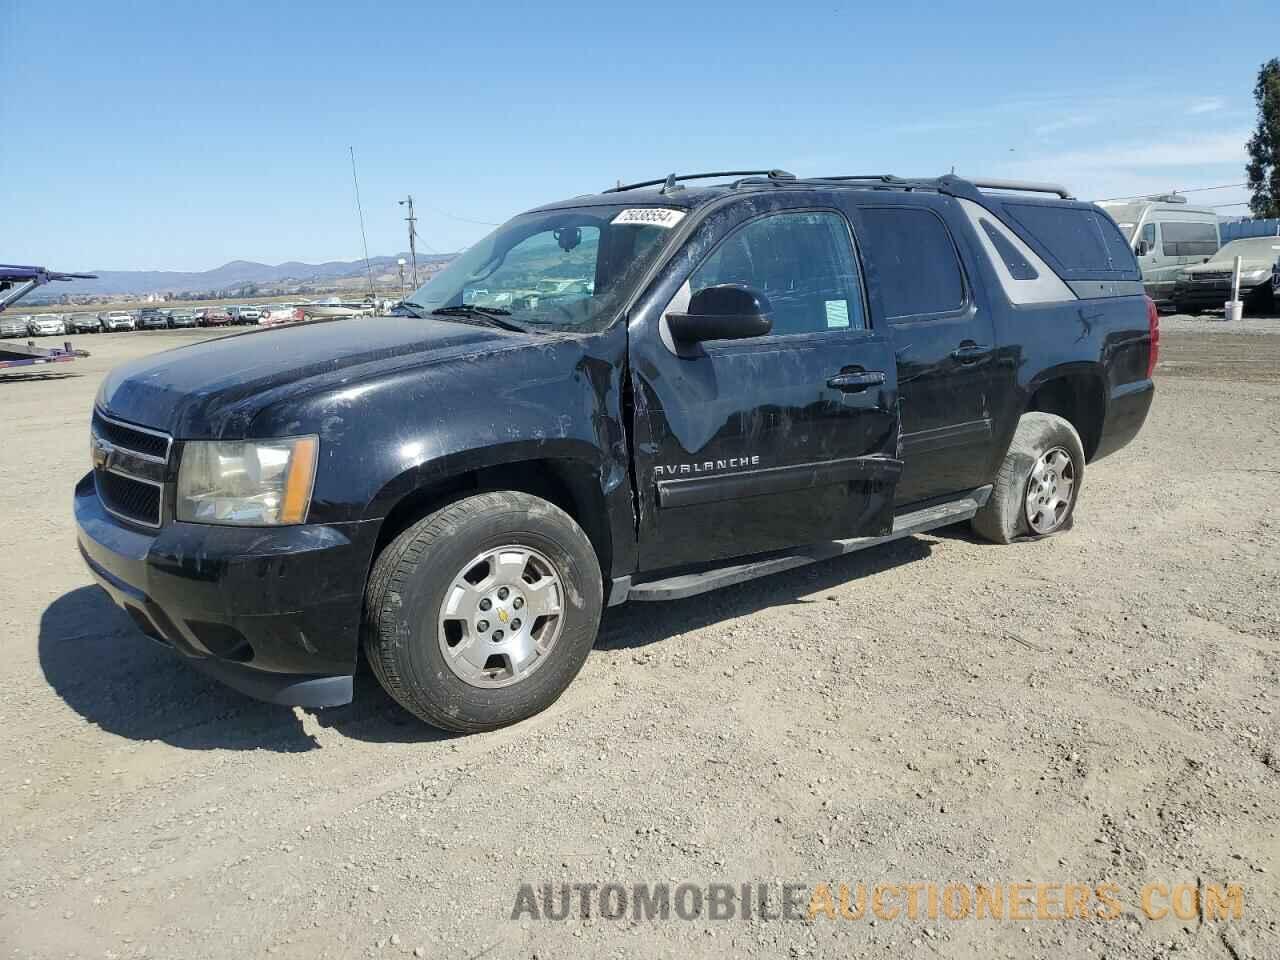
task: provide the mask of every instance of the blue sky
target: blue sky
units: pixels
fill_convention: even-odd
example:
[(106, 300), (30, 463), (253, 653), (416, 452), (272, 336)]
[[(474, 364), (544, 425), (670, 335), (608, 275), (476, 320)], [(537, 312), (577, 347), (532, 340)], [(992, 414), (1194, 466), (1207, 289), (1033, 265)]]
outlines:
[[(36, 262), (60, 269), (207, 269), (238, 258), (263, 261), (355, 259), (361, 255), (347, 147), (355, 146), (371, 254), (405, 248), (398, 197), (415, 194), (424, 248), (451, 252), (489, 230), (464, 220), (497, 221), (538, 203), (668, 172), (779, 166), (799, 174), (891, 172), (912, 176), (956, 172), (1064, 181), (1085, 198), (1243, 182), (1244, 141), (1253, 125), (1252, 85), (1260, 62), (1279, 53), (1274, 2), (1220, 4), (1029, 4), (882, 3), (863, 10), (839, 0), (770, 4), (701, 2), (383, 3), (82, 3), (0, 0), (0, 262)], [(1195, 200), (1223, 205), (1246, 197), (1239, 189), (1192, 195)]]

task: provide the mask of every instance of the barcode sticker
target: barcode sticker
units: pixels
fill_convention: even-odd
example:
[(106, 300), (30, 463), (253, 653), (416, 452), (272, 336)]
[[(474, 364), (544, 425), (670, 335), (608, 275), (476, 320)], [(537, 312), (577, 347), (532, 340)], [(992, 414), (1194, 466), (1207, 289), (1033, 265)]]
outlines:
[(686, 215), (684, 211), (666, 208), (648, 208), (630, 208), (622, 211), (613, 218), (612, 223), (616, 225), (648, 225), (668, 229), (677, 225)]

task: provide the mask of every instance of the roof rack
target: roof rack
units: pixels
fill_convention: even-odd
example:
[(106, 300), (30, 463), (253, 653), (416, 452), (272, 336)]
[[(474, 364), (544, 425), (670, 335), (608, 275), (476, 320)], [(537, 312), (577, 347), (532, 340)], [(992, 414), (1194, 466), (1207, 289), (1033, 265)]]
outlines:
[(673, 192), (680, 188), (676, 185), (685, 181), (716, 178), (733, 177), (766, 176), (771, 180), (796, 180), (795, 175), (780, 169), (764, 170), (726, 171), (681, 175), (673, 173), (664, 178), (617, 185), (602, 192), (605, 193), (623, 192), (644, 187), (662, 185), (662, 194)]
[(1057, 184), (1028, 181), (993, 179), (968, 179), (951, 174), (936, 178), (905, 178), (890, 174), (872, 175), (840, 175), (811, 178), (815, 180), (842, 182), (864, 182), (907, 190), (918, 189), (932, 189), (951, 193), (955, 188), (966, 184), (974, 188), (1000, 191), (1046, 193), (1054, 194), (1063, 199), (1075, 199), (1067, 188)]
[(837, 175), (799, 178), (787, 171), (773, 169), (756, 171), (729, 171), (684, 175), (670, 174), (665, 178), (618, 185), (603, 192), (613, 193), (660, 185), (663, 195), (683, 188), (678, 185), (685, 181), (731, 177), (740, 178), (731, 185), (770, 183), (781, 185), (816, 183), (841, 183), (864, 184), (874, 189), (896, 189), (908, 191), (922, 189), (957, 195), (972, 195), (978, 190), (1051, 194), (1065, 200), (1075, 200), (1074, 196), (1065, 186), (1044, 182), (997, 179), (969, 179), (950, 174), (935, 178), (906, 178), (891, 174)]
[(1047, 193), (1055, 194), (1065, 200), (1075, 199), (1069, 190), (1064, 186), (1057, 184), (1043, 182), (995, 179), (971, 179), (970, 183), (977, 188), (1004, 191)]

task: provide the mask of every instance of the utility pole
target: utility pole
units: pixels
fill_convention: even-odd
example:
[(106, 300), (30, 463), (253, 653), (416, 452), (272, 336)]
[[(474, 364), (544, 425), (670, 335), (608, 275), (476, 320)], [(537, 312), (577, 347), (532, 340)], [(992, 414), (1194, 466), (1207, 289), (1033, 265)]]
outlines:
[(410, 194), (406, 199), (398, 202), (402, 206), (407, 205), (409, 215), (405, 218), (408, 224), (409, 243), (412, 261), (412, 279), (414, 290), (418, 288), (418, 280), (416, 258), (416, 218), (414, 214), (414, 201)]
[(406, 297), (405, 284), (405, 267), (406, 263), (405, 259), (402, 257), (397, 260), (399, 272), (401, 298), (402, 302)]

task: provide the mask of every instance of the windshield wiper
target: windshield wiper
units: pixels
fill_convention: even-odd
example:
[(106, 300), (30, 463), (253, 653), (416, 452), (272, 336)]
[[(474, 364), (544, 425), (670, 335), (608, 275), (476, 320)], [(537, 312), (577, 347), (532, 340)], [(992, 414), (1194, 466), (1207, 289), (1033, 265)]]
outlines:
[(409, 301), (402, 301), (394, 306), (393, 310), (403, 310), (411, 316), (418, 318), (425, 318), (429, 315), (425, 307), (415, 302)]
[(432, 316), (461, 317), (472, 318), (482, 320), (500, 328), (518, 332), (526, 333), (530, 331), (522, 325), (508, 319), (511, 315), (510, 311), (500, 308), (483, 307), (475, 305), (459, 305), (437, 308), (430, 312)]

